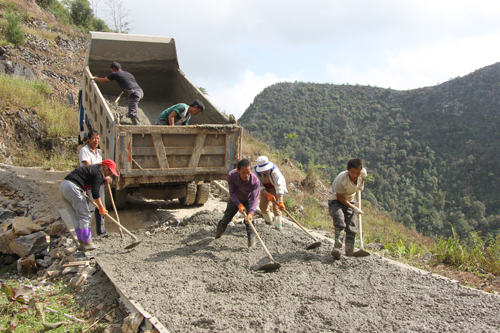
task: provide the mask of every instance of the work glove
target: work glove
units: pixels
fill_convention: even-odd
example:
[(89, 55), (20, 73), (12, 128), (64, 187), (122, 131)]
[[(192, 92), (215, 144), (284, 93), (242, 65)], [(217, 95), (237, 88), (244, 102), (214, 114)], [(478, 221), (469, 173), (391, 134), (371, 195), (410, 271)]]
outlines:
[(253, 213), (248, 213), (247, 216), (246, 220), (245, 218), (245, 223), (248, 224), (252, 222), (253, 218)]
[(245, 209), (244, 205), (240, 203), (238, 206), (238, 209), (241, 214)]
[(279, 202), (278, 207), (280, 210), (284, 210), (286, 208), (284, 203), (283, 202)]
[(365, 214), (362, 210), (355, 206), (354, 207), (353, 209), (356, 214), (358, 215), (362, 214), (360, 215), (365, 215)]
[(274, 196), (272, 194), (268, 193), (267, 195), (267, 199), (272, 202), (274, 202), (276, 200)]
[(99, 209), (99, 214), (104, 216), (105, 215), (109, 212), (105, 209), (105, 207), (104, 206), (100, 206)]

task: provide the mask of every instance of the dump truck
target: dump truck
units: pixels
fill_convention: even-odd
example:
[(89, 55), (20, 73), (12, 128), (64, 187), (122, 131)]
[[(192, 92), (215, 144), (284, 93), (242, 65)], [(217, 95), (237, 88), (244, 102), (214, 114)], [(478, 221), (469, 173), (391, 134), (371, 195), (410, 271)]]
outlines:
[[(89, 44), (83, 70), (82, 88), (79, 103), (79, 137), (81, 141), (91, 128), (100, 132), (100, 146), (104, 159), (114, 159), (120, 176), (112, 183), (112, 194), (117, 208), (125, 208), (127, 195), (138, 191), (144, 198), (160, 200), (178, 199), (182, 205), (204, 204), (208, 200), (211, 181), (226, 179), (227, 173), (236, 166), (242, 147), (242, 128), (236, 124), (232, 115), (228, 117), (219, 111), (207, 98), (185, 75), (179, 67), (174, 38), (165, 37), (96, 32), (90, 32)], [(139, 107), (152, 125), (146, 124), (141, 120), (141, 125), (124, 124), (118, 113), (113, 112), (114, 103), (103, 96), (120, 97), (121, 90), (116, 82), (97, 83), (91, 79), (95, 76), (103, 77), (111, 73), (110, 64), (114, 61), (119, 62), (123, 69), (133, 74), (144, 92), (144, 97), (139, 103)], [(164, 109), (181, 102), (189, 104), (196, 99), (203, 101), (205, 110), (192, 118), (187, 126), (168, 126), (154, 125), (158, 116)], [(121, 102), (126, 104), (126, 95)]]

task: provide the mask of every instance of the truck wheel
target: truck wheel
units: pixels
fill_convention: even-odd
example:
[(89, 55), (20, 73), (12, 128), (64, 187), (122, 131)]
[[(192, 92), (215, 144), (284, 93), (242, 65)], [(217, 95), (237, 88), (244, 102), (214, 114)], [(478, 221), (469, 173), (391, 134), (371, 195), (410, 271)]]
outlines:
[(200, 184), (202, 185), (197, 185), (197, 191), (195, 203), (196, 204), (202, 205), (206, 203), (208, 200), (210, 192), (211, 186), (210, 184)]
[(114, 189), (113, 188), (113, 192), (114, 196), (113, 196), (116, 208), (118, 209), (122, 209), (126, 207), (126, 201), (127, 193), (127, 189), (118, 190)]
[(192, 205), (195, 203), (197, 190), (197, 186), (194, 182), (190, 182), (192, 183), (187, 184), (186, 192), (186, 196), (181, 198), (179, 198), (181, 205), (183, 205), (187, 206)]

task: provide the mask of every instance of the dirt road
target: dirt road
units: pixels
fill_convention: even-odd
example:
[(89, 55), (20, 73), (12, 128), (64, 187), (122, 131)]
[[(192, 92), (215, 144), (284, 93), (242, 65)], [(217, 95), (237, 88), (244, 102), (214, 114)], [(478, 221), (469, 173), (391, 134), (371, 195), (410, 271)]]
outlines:
[[(148, 312), (155, 316), (172, 332), (377, 332), (500, 332), (500, 297), (463, 287), (450, 281), (398, 265), (376, 256), (364, 258), (347, 258), (337, 261), (330, 256), (331, 245), (327, 240), (321, 247), (314, 250), (304, 250), (311, 240), (288, 224), (281, 233), (261, 223), (257, 227), (272, 254), (283, 266), (275, 272), (257, 272), (256, 268), (269, 261), (260, 245), (250, 250), (246, 248), (246, 234), (243, 226), (239, 224), (229, 228), (221, 239), (214, 240), (214, 225), (220, 216), (224, 203), (211, 199), (206, 207), (184, 208), (173, 202), (148, 201), (129, 197), (128, 208), (120, 213), (120, 220), (130, 228), (149, 227), (159, 220), (164, 221), (174, 217), (180, 219), (208, 207), (209, 211), (190, 219), (186, 226), (171, 227), (157, 233), (136, 232), (143, 243), (130, 252), (122, 249), (130, 240), (122, 241), (117, 233), (108, 238), (95, 240), (100, 247), (95, 254), (99, 262), (113, 278), (127, 296), (140, 302)], [(0, 170), (0, 180), (25, 193), (34, 204), (54, 214), (62, 207), (58, 189), (60, 180), (69, 172), (56, 172), (2, 166)], [(93, 292), (103, 297), (108, 291), (109, 284), (103, 284), (103, 290)], [(110, 231), (117, 230), (110, 224), (106, 225)]]

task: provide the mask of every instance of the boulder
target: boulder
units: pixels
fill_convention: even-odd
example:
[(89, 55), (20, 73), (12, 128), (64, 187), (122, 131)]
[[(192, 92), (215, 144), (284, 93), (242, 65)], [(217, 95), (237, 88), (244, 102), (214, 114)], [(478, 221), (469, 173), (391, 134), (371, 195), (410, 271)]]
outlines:
[(13, 232), (12, 229), (10, 229), (3, 233), (0, 233), (0, 252), (6, 254), (12, 254), (13, 252), (10, 245), (11, 243), (16, 237)]
[(50, 238), (45, 232), (41, 231), (27, 235), (22, 236), (12, 241), (10, 245), (12, 252), (15, 253), (21, 257), (24, 257), (30, 254), (34, 254), (36, 256), (40, 256), (46, 251), (49, 246)]
[(122, 327), (122, 333), (137, 333), (138, 329), (144, 318), (140, 313), (134, 313), (124, 319)]
[(23, 217), (17, 216), (14, 221), (12, 225), (12, 229), (15, 235), (18, 236), (32, 234), (30, 233), (41, 231), (43, 230), (43, 228), (33, 222), (31, 217)]
[(59, 219), (59, 217), (51, 214), (42, 215), (38, 216), (35, 220), (35, 223), (42, 226), (47, 226), (51, 223)]
[(1, 223), (0, 224), (0, 233), (3, 233), (9, 230), (13, 228), (11, 226), (14, 221), (14, 219), (8, 219)]
[(14, 211), (7, 209), (0, 208), (0, 221), (7, 220), (5, 219), (15, 218), (17, 215)]
[(45, 229), (45, 233), (46, 233), (51, 236), (56, 237), (60, 237), (66, 234), (67, 230), (67, 228), (64, 222), (60, 221), (53, 223)]
[(28, 256), (27, 257), (18, 259), (17, 264), (17, 268), (18, 274), (35, 274), (37, 271), (37, 267), (35, 259), (35, 256), (32, 254)]

